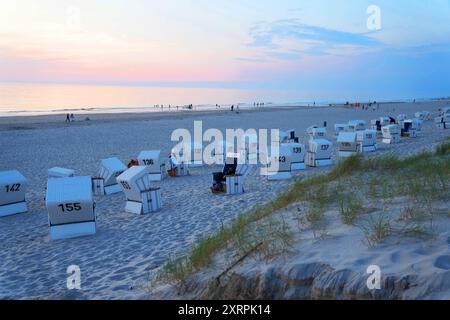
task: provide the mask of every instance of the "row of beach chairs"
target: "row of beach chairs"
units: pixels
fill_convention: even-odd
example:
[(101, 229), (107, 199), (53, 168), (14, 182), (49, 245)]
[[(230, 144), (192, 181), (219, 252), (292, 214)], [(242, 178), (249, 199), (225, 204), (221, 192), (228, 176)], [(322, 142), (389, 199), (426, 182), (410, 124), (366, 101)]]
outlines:
[[(101, 161), (97, 176), (75, 176), (75, 170), (58, 167), (49, 169), (45, 201), (47, 210), (51, 238), (55, 240), (60, 239), (95, 234), (96, 230), (96, 221), (94, 196), (103, 196), (123, 192), (126, 198), (125, 211), (138, 214), (145, 214), (159, 210), (162, 206), (161, 191), (156, 183), (169, 176), (184, 176), (189, 174), (189, 168), (202, 165), (201, 157), (194, 155), (202, 152), (202, 146), (193, 143), (191, 150), (193, 159), (190, 163), (178, 162), (175, 172), (173, 166), (167, 167), (165, 161), (161, 160), (161, 151), (157, 150), (142, 151), (135, 160), (126, 165), (117, 158), (109, 158)], [(293, 172), (311, 167), (332, 166), (332, 153), (333, 143), (327, 139), (327, 131), (326, 127), (312, 126), (307, 129), (309, 140), (306, 145), (301, 143), (294, 130), (281, 131), (279, 138), (279, 153), (273, 156), (269, 149), (266, 155), (261, 154), (258, 149), (257, 137), (248, 137), (247, 144), (248, 150), (232, 157), (245, 156), (247, 161), (258, 157), (266, 157), (267, 165), (261, 168), (261, 173), (267, 176), (267, 180), (291, 179)], [(420, 130), (422, 122), (429, 119), (430, 114), (426, 112), (416, 114), (413, 119), (407, 119), (405, 115), (399, 115), (396, 119), (385, 117), (371, 121), (371, 127), (367, 128), (365, 121), (353, 120), (345, 124), (335, 124), (335, 133), (340, 158), (358, 153), (373, 152), (377, 150), (377, 137), (387, 144), (398, 143), (400, 136), (415, 137)], [(0, 216), (5, 216), (29, 211), (25, 199), (27, 180), (18, 170), (0, 171)], [(230, 195), (244, 193), (245, 176), (251, 171), (250, 164), (237, 164), (232, 174), (225, 174), (223, 192)], [(442, 128), (450, 128), (450, 108), (445, 108), (440, 115), (441, 122), (434, 121), (438, 124), (443, 123)], [(228, 157), (231, 146), (225, 145), (223, 152)], [(171, 156), (181, 159), (181, 155), (172, 151)], [(271, 165), (274, 161), (278, 162), (278, 166)]]

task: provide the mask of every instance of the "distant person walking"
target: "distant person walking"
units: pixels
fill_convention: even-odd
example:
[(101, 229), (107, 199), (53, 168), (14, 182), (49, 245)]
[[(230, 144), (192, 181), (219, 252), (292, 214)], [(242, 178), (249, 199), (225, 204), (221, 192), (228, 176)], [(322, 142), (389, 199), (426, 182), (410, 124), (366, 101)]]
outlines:
[(67, 112), (66, 117), (65, 123), (66, 121), (66, 123), (69, 122), (70, 124), (70, 116)]
[(71, 123), (72, 122), (76, 121), (75, 120), (73, 112), (70, 116)]
[(233, 113), (234, 109), (234, 105), (231, 106), (231, 110)]

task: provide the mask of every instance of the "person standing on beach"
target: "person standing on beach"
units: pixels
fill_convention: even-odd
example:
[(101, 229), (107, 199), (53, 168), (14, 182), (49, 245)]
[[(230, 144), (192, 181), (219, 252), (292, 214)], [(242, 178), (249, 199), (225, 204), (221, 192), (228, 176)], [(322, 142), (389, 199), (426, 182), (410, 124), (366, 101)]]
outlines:
[(231, 106), (231, 110), (233, 113), (234, 109), (234, 105)]
[(68, 112), (66, 115), (66, 121), (65, 119), (66, 124), (68, 121), (70, 124), (70, 116)]
[(76, 121), (74, 119), (74, 115), (73, 112), (70, 116), (71, 122), (72, 122)]

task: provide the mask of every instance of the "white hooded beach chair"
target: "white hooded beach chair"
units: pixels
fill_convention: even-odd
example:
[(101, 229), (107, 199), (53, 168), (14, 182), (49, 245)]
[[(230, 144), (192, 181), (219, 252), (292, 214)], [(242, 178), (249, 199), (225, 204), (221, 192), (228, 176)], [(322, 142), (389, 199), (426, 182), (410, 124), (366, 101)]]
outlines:
[(366, 126), (366, 122), (363, 120), (352, 120), (348, 122), (348, 131), (352, 132), (361, 131), (365, 130)]
[(177, 161), (180, 163), (184, 163), (189, 165), (189, 167), (199, 167), (203, 166), (203, 145), (197, 142), (187, 143), (189, 142), (181, 144), (178, 150), (174, 147), (171, 152), (171, 155), (176, 157)]
[(424, 121), (428, 120), (429, 114), (429, 112), (421, 111), (420, 112), (416, 112), (415, 114), (415, 118), (418, 119), (423, 122)]
[(442, 114), (443, 122), (446, 123), (446, 128), (449, 128), (450, 122), (450, 107), (447, 107), (443, 109)]
[(399, 114), (396, 118), (397, 123), (400, 124), (405, 120), (406, 120), (407, 117), (406, 114)]
[[(104, 190), (104, 194), (108, 194), (107, 195), (121, 192), (121, 188), (117, 183), (116, 178), (128, 168), (117, 158), (113, 157), (114, 158), (102, 159), (98, 177), (93, 177), (93, 185), (94, 189), (100, 189), (101, 184), (103, 184)], [(101, 195), (101, 190), (97, 193)], [(98, 180), (104, 180), (101, 182)]]
[(307, 134), (309, 135), (310, 139), (318, 139), (325, 138), (327, 133), (327, 129), (324, 127), (319, 127), (314, 125), (308, 128), (307, 129)]
[(340, 132), (345, 132), (349, 131), (349, 127), (348, 124), (335, 124), (334, 126), (335, 136), (338, 136)]
[(290, 137), (290, 133), (286, 131), (280, 130), (279, 131), (279, 135), (278, 137), (274, 137), (274, 142), (278, 142), (279, 144), (288, 142)]
[(379, 119), (381, 127), (386, 126), (391, 124), (391, 118), (387, 116), (383, 116)]
[(55, 179), (49, 179), (47, 182), (46, 205), (50, 229), (50, 235), (52, 240), (70, 238), (95, 234), (96, 230), (96, 218), (94, 210), (94, 203), (92, 195), (91, 182), (91, 177), (87, 176), (80, 176), (78, 177), (71, 177)]
[[(213, 193), (222, 193), (224, 192), (229, 195), (239, 194), (244, 193), (244, 185), (246, 176), (250, 170), (249, 171), (250, 166), (245, 163), (239, 163), (240, 154), (236, 153), (228, 153), (226, 161), (223, 168), (221, 172), (214, 172), (212, 176), (213, 187), (211, 189)], [(236, 167), (233, 174), (229, 174), (225, 172), (227, 165), (233, 165), (236, 160)], [(222, 189), (216, 189), (214, 183), (222, 183), (224, 180), (225, 185), (222, 184)], [(219, 181), (215, 181), (216, 178)], [(224, 176), (220, 176), (224, 174)]]
[(315, 139), (308, 142), (308, 149), (305, 160), (306, 165), (310, 167), (316, 167), (332, 165), (331, 152), (332, 147), (332, 143), (325, 139)]
[(140, 166), (148, 166), (150, 179), (152, 181), (161, 181), (166, 175), (166, 170), (165, 163), (161, 159), (161, 150), (152, 150), (148, 151), (141, 151), (138, 156), (138, 162)]
[(8, 171), (0, 171), (0, 217), (5, 216), (21, 213), (27, 212), (27, 204), (25, 200), (26, 187), (27, 181), (25, 177), (17, 170), (12, 170)]
[(286, 143), (285, 146), (291, 149), (291, 171), (293, 171), (304, 170), (306, 167), (305, 163), (305, 159), (306, 149), (304, 144), (298, 143)]
[(417, 137), (418, 131), (420, 131), (421, 125), (421, 121), (415, 118), (413, 119), (405, 119), (400, 127), (402, 137), (406, 137), (413, 138)]
[(277, 154), (271, 152), (275, 152), (275, 150), (268, 150), (267, 161), (266, 159), (267, 165), (261, 169), (261, 174), (266, 175), (269, 181), (276, 180), (284, 180), (292, 178), (291, 168), (292, 158), (292, 149), (285, 144), (281, 144), (278, 149), (280, 150)]
[(382, 133), (383, 137), (382, 142), (386, 144), (394, 144), (399, 142), (400, 140), (400, 127), (395, 124), (391, 124), (393, 125), (389, 125), (382, 127)]
[(128, 212), (138, 214), (145, 214), (159, 210), (162, 207), (161, 194), (160, 188), (151, 188), (151, 181), (149, 173), (150, 168), (147, 166), (133, 166), (121, 174), (117, 179), (126, 197), (126, 202), (125, 211)]
[(338, 136), (337, 140), (339, 155), (341, 157), (348, 157), (352, 155), (354, 155), (358, 152), (357, 133), (355, 132), (341, 132)]
[(440, 117), (435, 118), (435, 123), (439, 129), (449, 129), (450, 127), (450, 107), (447, 107), (443, 108), (439, 116)]
[(359, 131), (356, 133), (357, 135), (358, 151), (363, 153), (368, 152), (375, 152), (377, 148), (377, 131), (372, 129), (367, 129), (363, 131)]

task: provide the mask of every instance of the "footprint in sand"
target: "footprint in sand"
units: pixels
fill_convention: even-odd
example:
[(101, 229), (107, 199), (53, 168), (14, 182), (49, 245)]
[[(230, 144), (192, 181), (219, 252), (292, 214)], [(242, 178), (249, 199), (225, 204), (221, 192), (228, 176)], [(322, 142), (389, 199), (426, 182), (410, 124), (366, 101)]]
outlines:
[(436, 260), (434, 264), (434, 266), (441, 269), (448, 270), (450, 269), (450, 255), (442, 255), (444, 256), (439, 256)]

